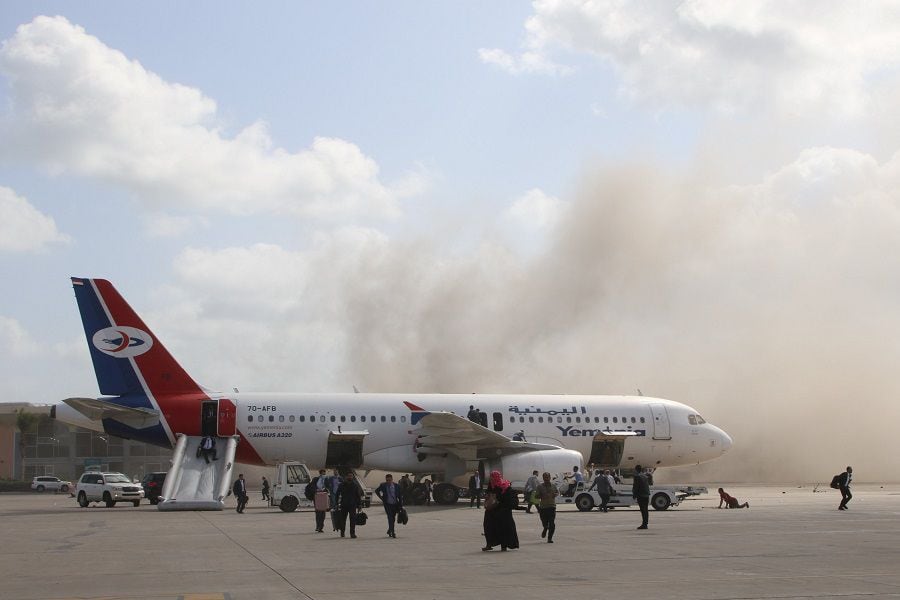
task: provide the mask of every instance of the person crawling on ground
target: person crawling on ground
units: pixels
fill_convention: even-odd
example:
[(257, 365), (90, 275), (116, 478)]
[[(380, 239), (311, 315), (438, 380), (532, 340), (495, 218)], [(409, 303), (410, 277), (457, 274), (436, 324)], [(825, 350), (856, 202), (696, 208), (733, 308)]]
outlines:
[(718, 488), (718, 492), (720, 496), (720, 503), (718, 508), (722, 508), (724, 503), (728, 509), (734, 508), (749, 508), (749, 502), (745, 502), (741, 505), (738, 500), (724, 491), (723, 488)]

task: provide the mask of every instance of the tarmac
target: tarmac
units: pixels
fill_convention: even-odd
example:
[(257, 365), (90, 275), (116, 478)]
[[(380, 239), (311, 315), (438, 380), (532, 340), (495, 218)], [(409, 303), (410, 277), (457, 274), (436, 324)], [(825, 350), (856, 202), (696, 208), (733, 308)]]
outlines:
[(712, 494), (689, 500), (666, 511), (651, 511), (649, 530), (636, 531), (641, 515), (634, 509), (581, 513), (568, 506), (559, 511), (554, 545), (543, 542), (537, 514), (515, 513), (521, 548), (507, 552), (481, 552), (482, 512), (462, 503), (449, 507), (411, 507), (409, 525), (397, 527), (398, 539), (387, 538), (385, 515), (378, 504), (368, 509), (369, 523), (357, 529), (358, 539), (342, 538), (329, 530), (317, 535), (311, 511), (288, 513), (264, 506), (256, 491), (244, 515), (230, 509), (219, 512), (160, 512), (150, 505), (81, 508), (66, 494), (0, 494), (0, 599), (21, 600), (84, 598), (213, 600), (218, 599), (335, 599), (364, 598), (368, 600), (489, 598), (493, 600), (532, 598), (744, 599), (765, 598), (900, 598), (900, 485), (857, 485), (848, 511), (836, 511), (840, 496), (836, 490), (809, 487), (725, 485), (727, 491), (752, 507), (740, 510), (719, 510), (715, 484), (708, 485)]

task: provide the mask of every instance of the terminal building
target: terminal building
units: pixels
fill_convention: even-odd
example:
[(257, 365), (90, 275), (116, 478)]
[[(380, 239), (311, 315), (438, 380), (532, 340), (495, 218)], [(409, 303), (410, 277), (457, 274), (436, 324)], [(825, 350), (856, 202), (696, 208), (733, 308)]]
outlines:
[[(36, 476), (51, 475), (66, 480), (75, 480), (87, 469), (121, 472), (132, 478), (140, 479), (145, 473), (169, 470), (172, 450), (135, 441), (128, 440), (65, 424), (50, 418), (50, 405), (40, 405), (27, 403), (0, 403), (0, 479), (29, 480)], [(19, 410), (35, 415), (33, 421), (24, 433), (19, 430), (17, 414)]]

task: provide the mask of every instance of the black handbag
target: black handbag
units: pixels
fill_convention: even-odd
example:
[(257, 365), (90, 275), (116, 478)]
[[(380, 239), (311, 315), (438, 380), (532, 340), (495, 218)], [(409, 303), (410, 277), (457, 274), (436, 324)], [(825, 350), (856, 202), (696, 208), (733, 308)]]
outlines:
[(364, 526), (367, 521), (367, 514), (361, 511), (356, 513), (354, 517), (356, 526)]
[(404, 507), (400, 509), (397, 515), (397, 523), (405, 526), (408, 522), (408, 516), (407, 512)]

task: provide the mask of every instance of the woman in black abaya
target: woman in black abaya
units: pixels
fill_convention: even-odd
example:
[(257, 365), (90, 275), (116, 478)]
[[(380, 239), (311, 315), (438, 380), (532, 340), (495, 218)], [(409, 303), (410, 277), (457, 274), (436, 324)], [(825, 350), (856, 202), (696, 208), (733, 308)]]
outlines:
[(489, 509), (488, 505), (492, 502), (485, 500), (484, 531), (486, 545), (481, 550), (488, 551), (499, 545), (502, 551), (518, 548), (519, 544), (516, 528), (512, 513), (516, 503), (516, 495), (510, 486), (510, 482), (503, 479), (499, 471), (492, 471), (487, 489), (487, 496), (493, 495), (496, 500)]

